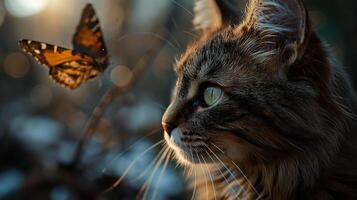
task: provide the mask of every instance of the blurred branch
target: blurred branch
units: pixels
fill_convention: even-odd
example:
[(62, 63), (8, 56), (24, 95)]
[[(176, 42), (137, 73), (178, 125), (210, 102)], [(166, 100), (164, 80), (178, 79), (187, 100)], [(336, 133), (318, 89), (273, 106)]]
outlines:
[(114, 99), (127, 93), (135, 86), (145, 72), (148, 70), (155, 60), (155, 56), (159, 53), (160, 49), (167, 43), (172, 30), (171, 26), (170, 21), (174, 14), (174, 12), (170, 12), (170, 16), (168, 16), (166, 22), (162, 27), (160, 24), (160, 29), (159, 34), (155, 35), (161, 35), (161, 37), (155, 37), (157, 38), (152, 46), (141, 59), (140, 59), (132, 70), (133, 74), (132, 80), (125, 86), (121, 87), (115, 86), (107, 91), (103, 96), (95, 108), (82, 134), (81, 138), (77, 147), (72, 161), (70, 165), (74, 167), (80, 163), (81, 156), (85, 147), (87, 140), (91, 137), (98, 126), (106, 108)]

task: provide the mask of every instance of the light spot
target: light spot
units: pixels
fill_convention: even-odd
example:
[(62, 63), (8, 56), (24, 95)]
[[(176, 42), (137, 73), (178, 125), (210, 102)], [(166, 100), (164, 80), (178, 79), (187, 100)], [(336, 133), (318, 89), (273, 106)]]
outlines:
[(28, 40), (27, 43), (30, 44), (32, 43), (32, 40)]
[(4, 69), (6, 73), (7, 74), (12, 77), (15, 78), (20, 78), (25, 77), (28, 72), (30, 68), (30, 65), (28, 60), (26, 56), (23, 55), (25, 54), (19, 53), (12, 53), (7, 56), (4, 61)]
[(36, 49), (34, 51), (36, 54), (40, 54), (42, 52), (40, 50)]
[(132, 71), (127, 67), (122, 65), (120, 65), (116, 67), (110, 72), (110, 78), (113, 83), (120, 87), (123, 87), (129, 84), (132, 79), (133, 75)]
[(47, 46), (45, 43), (41, 43), (41, 49), (44, 50), (48, 47)]
[(46, 8), (49, 4), (50, 0), (5, 0), (4, 3), (7, 10), (12, 16), (19, 17), (28, 17), (36, 14), (40, 12)]
[(56, 54), (58, 47), (56, 44), (54, 47), (54, 51)]

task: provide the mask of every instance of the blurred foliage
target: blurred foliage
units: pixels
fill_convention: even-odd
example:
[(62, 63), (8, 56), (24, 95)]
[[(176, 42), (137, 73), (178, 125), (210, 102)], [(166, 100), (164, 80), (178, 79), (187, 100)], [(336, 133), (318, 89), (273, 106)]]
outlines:
[[(146, 170), (156, 155), (157, 150), (150, 151), (139, 159), (128, 175), (123, 184), (108, 193), (103, 194), (123, 173), (134, 159), (156, 142), (162, 139), (161, 131), (148, 135), (151, 131), (160, 127), (161, 116), (168, 103), (175, 77), (171, 67), (177, 55), (184, 50), (187, 43), (197, 37), (191, 25), (193, 0), (119, 0), (115, 1), (27, 0), (0, 0), (0, 157), (0, 199), (134, 199), (143, 183), (150, 175), (150, 168), (140, 181), (134, 178)], [(85, 84), (75, 91), (69, 91), (53, 83), (47, 76), (48, 70), (36, 63), (19, 49), (17, 42), (21, 37), (69, 47), (83, 7), (88, 2), (92, 2), (99, 16), (111, 58), (111, 65), (100, 78)], [(335, 52), (351, 76), (357, 82), (357, 68), (353, 66), (357, 61), (357, 52), (353, 49), (357, 42), (357, 25), (354, 20), (357, 19), (357, 2), (352, 0), (338, 1), (306, 0), (314, 26)], [(75, 166), (71, 165), (76, 146), (87, 121), (96, 105), (104, 93), (113, 86), (126, 86), (133, 77), (132, 70), (154, 45), (156, 40), (164, 40), (164, 45), (159, 48), (147, 64), (151, 67), (140, 79), (132, 90), (116, 99), (107, 107), (93, 136), (82, 151), (80, 164)], [(171, 163), (171, 167), (164, 172), (160, 183), (154, 181), (151, 191), (157, 189), (159, 196), (155, 199), (181, 199), (188, 195), (180, 170), (174, 168), (175, 163)], [(240, 10), (244, 10), (244, 1), (237, 0)]]

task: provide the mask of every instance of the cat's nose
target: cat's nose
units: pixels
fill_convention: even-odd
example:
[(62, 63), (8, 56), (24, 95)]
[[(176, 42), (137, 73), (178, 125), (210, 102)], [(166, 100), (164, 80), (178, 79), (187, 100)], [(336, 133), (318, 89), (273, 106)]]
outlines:
[(177, 129), (177, 125), (175, 125), (171, 123), (162, 122), (162, 126), (165, 132), (169, 135), (171, 135), (171, 133), (176, 127)]

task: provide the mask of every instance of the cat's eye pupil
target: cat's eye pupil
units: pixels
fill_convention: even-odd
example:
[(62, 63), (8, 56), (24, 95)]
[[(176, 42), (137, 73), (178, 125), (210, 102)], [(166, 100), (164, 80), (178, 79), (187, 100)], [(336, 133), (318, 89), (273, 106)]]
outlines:
[(204, 102), (207, 106), (212, 106), (217, 103), (220, 99), (222, 95), (222, 89), (221, 89), (217, 87), (207, 87), (204, 92), (203, 96)]

